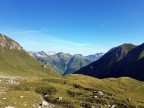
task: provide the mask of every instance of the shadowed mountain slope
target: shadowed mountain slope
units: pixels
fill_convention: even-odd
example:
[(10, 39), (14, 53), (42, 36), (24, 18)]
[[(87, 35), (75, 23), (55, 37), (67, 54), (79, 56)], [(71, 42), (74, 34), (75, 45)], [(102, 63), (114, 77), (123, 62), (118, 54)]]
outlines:
[(144, 80), (144, 44), (137, 46), (130, 44), (124, 44), (115, 48), (113, 48), (105, 54), (102, 58), (95, 62), (81, 69), (74, 73), (77, 74), (82, 74), (91, 76), (99, 78), (117, 77), (120, 77), (125, 76), (134, 78), (140, 80)]

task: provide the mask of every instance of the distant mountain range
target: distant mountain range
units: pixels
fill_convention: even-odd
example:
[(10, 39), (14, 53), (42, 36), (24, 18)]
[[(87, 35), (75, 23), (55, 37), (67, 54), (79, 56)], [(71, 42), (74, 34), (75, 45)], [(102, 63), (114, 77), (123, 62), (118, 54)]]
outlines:
[(22, 47), (22, 46), (13, 40), (2, 34), (0, 34), (0, 76), (6, 75), (11, 76), (20, 76), (27, 77), (31, 76), (35, 77), (39, 77), (56, 76), (60, 76), (55, 72), (56, 71), (49, 66), (48, 66), (44, 68), (42, 63), (39, 62), (29, 55)]
[(51, 66), (57, 71), (58, 71), (59, 74), (64, 75), (70, 74), (89, 64), (92, 63), (92, 62), (97, 60), (105, 54), (103, 53), (98, 53), (93, 55), (85, 56), (81, 55), (83, 54), (78, 54), (72, 55), (68, 53), (62, 53), (64, 52), (56, 53), (54, 51), (46, 52), (42, 51), (38, 52), (31, 52), (33, 51), (27, 53), (31, 54), (30, 55), (43, 63)]
[[(106, 53), (105, 55), (104, 53), (98, 53), (94, 55), (84, 56), (80, 54), (72, 55), (67, 53), (62, 53), (61, 51), (60, 53), (56, 53), (54, 51), (44, 52), (44, 51), (41, 51), (41, 52), (25, 52), (25, 50), (23, 50), (22, 46), (21, 46), (16, 42), (15, 41), (2, 34), (0, 34), (0, 50), (2, 51), (0, 52), (0, 59), (2, 60), (0, 61), (0, 75), (5, 74), (6, 75), (16, 75), (28, 76), (32, 75), (32, 76), (47, 76), (48, 74), (49, 76), (59, 76), (56, 74), (55, 70), (58, 71), (61, 75), (74, 74), (83, 74), (84, 75), (92, 76), (97, 78), (109, 78), (109, 77), (117, 78), (117, 77), (129, 77), (144, 81), (144, 43), (138, 46), (132, 44), (124, 44), (117, 47), (113, 48)], [(45, 66), (43, 64), (47, 64), (46, 68), (44, 68)], [(32, 56), (38, 60), (33, 59), (31, 56)], [(40, 63), (37, 60), (41, 61), (43, 64)], [(31, 56), (28, 55), (28, 53), (29, 53)], [(53, 67), (54, 68), (54, 70), (51, 67)]]
[[(0, 108), (21, 108), (25, 107), (29, 108), (34, 107), (41, 107), (45, 106), (59, 108), (57, 107), (66, 108), (94, 108), (99, 107), (108, 108), (144, 108), (144, 83), (136, 80), (127, 77), (132, 77), (139, 80), (144, 80), (144, 44), (137, 46), (130, 44), (124, 44), (120, 46), (113, 48), (107, 53), (98, 60), (90, 64), (89, 64), (91, 60), (85, 59), (88, 57), (80, 54), (73, 55), (62, 53), (56, 53), (52, 51), (47, 53), (43, 52), (33, 53), (32, 51), (30, 54), (39, 60), (37, 60), (30, 56), (18, 43), (4, 35), (0, 34), (0, 90), (2, 91), (0, 95), (1, 96), (0, 101)], [(72, 72), (80, 68), (82, 68), (75, 73), (79, 74), (85, 74), (83, 75), (78, 75), (74, 74), (68, 75), (64, 77), (60, 77), (52, 67), (43, 64), (53, 65), (51, 66), (65, 71), (64, 75)], [(122, 76), (129, 76), (121, 78), (107, 78), (109, 77), (120, 77)], [(96, 79), (98, 78), (106, 78), (108, 79)], [(90, 76), (97, 77), (97, 78), (88, 77)], [(20, 102), (26, 103), (26, 106)], [(91, 58), (95, 56), (89, 56)], [(7, 106), (11, 104), (13, 106)], [(89, 65), (82, 67), (87, 64)], [(88, 74), (89, 76), (84, 76)], [(44, 62), (42, 63), (38, 61)]]
[(143, 80), (144, 82), (144, 44), (142, 44), (138, 46), (131, 44), (124, 44), (117, 47), (113, 48), (104, 55), (103, 57), (87, 66), (82, 68), (76, 72), (74, 73), (77, 74), (81, 74), (91, 76), (98, 78), (118, 77), (122, 77), (125, 76), (134, 78), (139, 80)]

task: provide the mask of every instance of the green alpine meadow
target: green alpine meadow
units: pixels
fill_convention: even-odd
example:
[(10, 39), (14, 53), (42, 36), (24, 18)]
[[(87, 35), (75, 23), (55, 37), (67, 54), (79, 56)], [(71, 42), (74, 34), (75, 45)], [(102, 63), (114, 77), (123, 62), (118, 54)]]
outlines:
[[(71, 75), (61, 76), (51, 67), (38, 61), (29, 55), (18, 43), (13, 40), (2, 34), (0, 36), (0, 46), (1, 44), (0, 51), (1, 49), (0, 56), (0, 86), (1, 90), (0, 91), (0, 107), (3, 108), (26, 108), (24, 107), (31, 108), (35, 107), (38, 108), (67, 108), (102, 108), (100, 107), (107, 108), (144, 108), (144, 82), (128, 77), (112, 78), (99, 79), (92, 77), (81, 75), (75, 74)], [(130, 47), (124, 47), (130, 49), (136, 46), (128, 45)], [(144, 57), (140, 56), (142, 60), (142, 58)]]
[(0, 108), (144, 108), (144, 0), (0, 0)]

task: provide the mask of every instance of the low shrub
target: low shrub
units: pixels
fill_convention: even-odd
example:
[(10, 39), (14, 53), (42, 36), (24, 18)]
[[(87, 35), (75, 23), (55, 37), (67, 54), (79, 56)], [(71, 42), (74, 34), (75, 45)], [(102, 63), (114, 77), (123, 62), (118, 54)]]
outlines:
[(45, 95), (49, 94), (47, 95), (52, 95), (56, 94), (57, 91), (56, 88), (55, 88), (52, 86), (47, 86), (43, 87), (39, 87), (35, 89), (36, 92), (41, 94)]

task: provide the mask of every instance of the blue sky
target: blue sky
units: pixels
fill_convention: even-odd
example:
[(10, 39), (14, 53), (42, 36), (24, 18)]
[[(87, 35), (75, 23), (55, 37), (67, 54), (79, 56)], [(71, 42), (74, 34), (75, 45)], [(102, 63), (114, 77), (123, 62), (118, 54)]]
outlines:
[(120, 45), (124, 43), (132, 43), (137, 45), (144, 42), (144, 0), (0, 0), (0, 32), (7, 35), (21, 44), (26, 50), (39, 51), (43, 50), (46, 51), (67, 52), (71, 54), (80, 53), (85, 55), (92, 54), (99, 52), (107, 52), (111, 48)]

